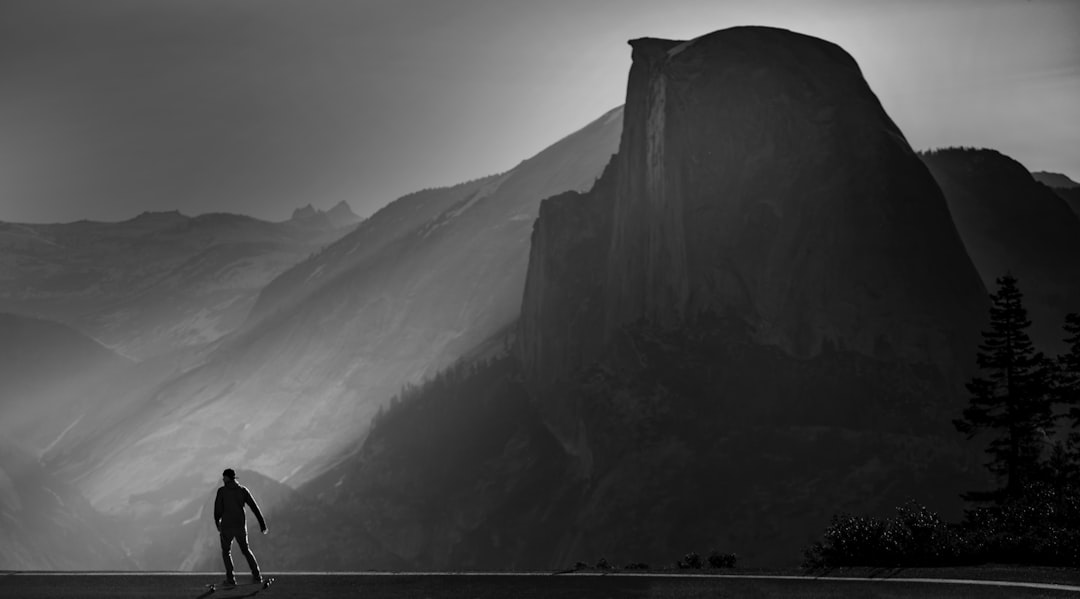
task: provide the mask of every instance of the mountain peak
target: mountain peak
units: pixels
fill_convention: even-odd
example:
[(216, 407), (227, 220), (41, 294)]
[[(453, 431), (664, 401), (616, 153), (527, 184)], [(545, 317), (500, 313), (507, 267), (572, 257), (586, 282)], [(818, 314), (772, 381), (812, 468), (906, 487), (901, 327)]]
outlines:
[(305, 220), (316, 216), (320, 213), (309, 203), (301, 208), (294, 209), (290, 220)]
[(347, 220), (349, 225), (362, 219), (351, 209), (351, 207), (346, 201), (342, 200), (335, 205), (326, 213), (332, 222), (337, 223), (343, 223)]
[(318, 210), (310, 203), (301, 208), (295, 209), (290, 220), (306, 224), (314, 224), (319, 226), (340, 227), (350, 226), (363, 220), (352, 211), (348, 203), (344, 201), (340, 201), (328, 211)]

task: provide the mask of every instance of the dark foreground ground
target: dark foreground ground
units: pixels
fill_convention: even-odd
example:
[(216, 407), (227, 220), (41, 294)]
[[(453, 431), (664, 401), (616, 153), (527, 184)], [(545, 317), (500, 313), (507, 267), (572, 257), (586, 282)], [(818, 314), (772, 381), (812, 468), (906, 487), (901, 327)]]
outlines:
[(1080, 598), (1080, 586), (1039, 582), (1004, 582), (997, 584), (986, 581), (952, 582), (885, 577), (872, 580), (845, 580), (837, 578), (843, 572), (820, 578), (761, 578), (733, 576), (641, 574), (564, 574), (560, 575), (540, 574), (274, 574), (276, 581), (268, 590), (250, 586), (210, 593), (204, 585), (221, 581), (221, 574), (70, 574), (0, 573), (0, 598), (36, 599), (149, 598), (220, 599), (257, 596), (263, 599), (357, 597), (399, 599), (449, 598), (472, 599), (534, 599), (622, 598), (691, 599), (792, 597), (797, 598), (963, 598)]

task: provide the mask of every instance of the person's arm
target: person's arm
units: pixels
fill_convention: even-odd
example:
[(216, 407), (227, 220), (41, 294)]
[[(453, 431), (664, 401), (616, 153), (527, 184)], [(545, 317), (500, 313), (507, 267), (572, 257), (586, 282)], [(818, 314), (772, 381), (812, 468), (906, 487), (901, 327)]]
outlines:
[(223, 505), (222, 490), (219, 488), (216, 495), (214, 510), (214, 518), (215, 526), (220, 533), (220, 524), (223, 513)]
[(258, 521), (260, 526), (260, 530), (265, 533), (268, 530), (263, 516), (257, 504), (249, 491), (245, 487), (244, 492), (244, 496), (245, 502), (251, 509)]

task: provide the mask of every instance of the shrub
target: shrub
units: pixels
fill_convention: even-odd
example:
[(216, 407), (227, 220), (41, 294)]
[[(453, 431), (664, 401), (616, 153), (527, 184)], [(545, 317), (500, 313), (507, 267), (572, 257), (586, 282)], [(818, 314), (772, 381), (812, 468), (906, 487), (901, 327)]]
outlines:
[(734, 553), (719, 553), (717, 550), (712, 550), (708, 558), (708, 562), (711, 568), (734, 568), (736, 563), (737, 557)]
[(1059, 491), (1049, 484), (1033, 484), (1021, 496), (1007, 500), (998, 505), (980, 507), (967, 511), (959, 529), (964, 538), (964, 557), (972, 563), (999, 562), (1054, 566), (1080, 566), (1080, 499), (1074, 489), (1065, 487)]
[(607, 570), (611, 569), (611, 566), (606, 559), (602, 557), (597, 561), (595, 568), (601, 570)]
[(690, 552), (685, 555), (683, 559), (679, 561), (677, 565), (681, 569), (698, 569), (702, 568), (702, 558), (695, 552)]
[(952, 565), (960, 561), (963, 553), (963, 539), (933, 512), (913, 500), (896, 509), (895, 517), (887, 519), (842, 514), (834, 517), (831, 524), (825, 531), (823, 541), (813, 545), (806, 551), (804, 566), (814, 568), (848, 566), (893, 567), (936, 566)]

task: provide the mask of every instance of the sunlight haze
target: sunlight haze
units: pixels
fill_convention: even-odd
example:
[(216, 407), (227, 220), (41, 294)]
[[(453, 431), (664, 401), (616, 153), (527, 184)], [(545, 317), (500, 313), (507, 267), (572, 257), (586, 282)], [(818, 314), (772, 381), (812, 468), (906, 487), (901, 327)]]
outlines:
[(623, 102), (630, 57), (629, 39), (646, 36), (686, 39), (727, 27), (756, 24), (787, 28), (833, 41), (855, 56), (872, 88), (916, 149), (954, 145), (991, 147), (1020, 160), (1028, 169), (1056, 171), (1080, 180), (1080, 4), (1067, 1), (853, 2), (755, 2), (602, 0), (529, 2), (518, 0), (314, 2), (241, 0), (222, 3), (33, 0), (3, 3), (0, 17), (0, 221), (126, 220), (144, 211), (233, 212), (279, 221), (306, 203), (325, 210), (343, 199), (364, 217), (405, 193), (502, 172)]

